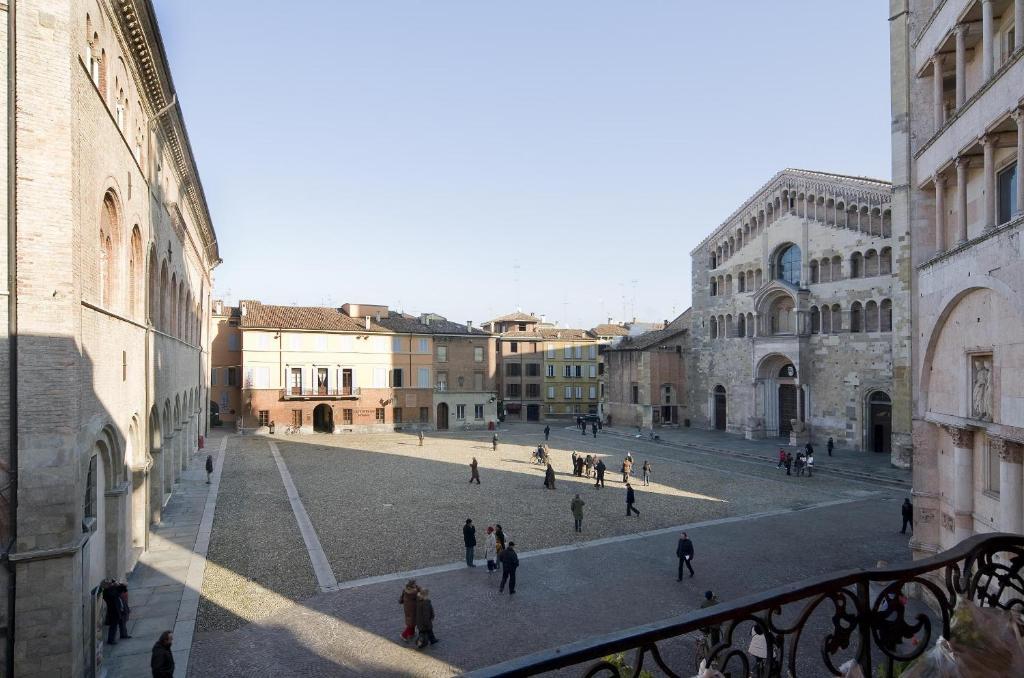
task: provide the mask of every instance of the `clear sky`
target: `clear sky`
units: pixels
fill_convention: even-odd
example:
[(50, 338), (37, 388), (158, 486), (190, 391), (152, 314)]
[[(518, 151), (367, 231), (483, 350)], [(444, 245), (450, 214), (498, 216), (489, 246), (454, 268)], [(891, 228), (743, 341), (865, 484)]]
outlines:
[(697, 2), (689, 0), (291, 0), (155, 0), (164, 41), (225, 262), (215, 270), (217, 293), (233, 301), (244, 297), (285, 304), (383, 303), (408, 312), (434, 311), (456, 321), (478, 323), (521, 307), (566, 325), (589, 327), (608, 318), (666, 319), (690, 306), (690, 250), (778, 170), (786, 166), (890, 178), (890, 138), (887, 2), (812, 0)]

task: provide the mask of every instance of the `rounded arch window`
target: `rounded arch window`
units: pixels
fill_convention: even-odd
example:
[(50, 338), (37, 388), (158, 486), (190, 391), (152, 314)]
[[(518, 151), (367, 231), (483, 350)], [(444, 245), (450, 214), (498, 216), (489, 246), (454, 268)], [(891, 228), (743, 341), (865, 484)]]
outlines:
[(795, 285), (800, 285), (801, 254), (800, 249), (796, 244), (787, 247), (779, 252), (776, 268), (776, 278), (780, 279)]
[(794, 366), (790, 363), (785, 365), (781, 367), (778, 373), (778, 377), (783, 378), (796, 378), (796, 370)]

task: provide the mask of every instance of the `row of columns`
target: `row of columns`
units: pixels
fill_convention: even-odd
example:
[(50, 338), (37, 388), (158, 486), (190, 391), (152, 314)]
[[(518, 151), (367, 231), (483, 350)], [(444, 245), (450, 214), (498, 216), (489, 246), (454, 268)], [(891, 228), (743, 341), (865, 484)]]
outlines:
[[(993, 229), (997, 224), (996, 202), (997, 196), (995, 166), (994, 158), (998, 135), (989, 133), (980, 138), (983, 150), (984, 196), (984, 230)], [(966, 242), (968, 238), (967, 200), (968, 173), (972, 159), (968, 156), (958, 156), (954, 162), (956, 178), (957, 239), (953, 246), (958, 246)], [(1016, 204), (1017, 214), (1024, 214), (1024, 108), (1018, 108), (1011, 115), (1017, 125), (1016, 192)], [(942, 175), (937, 173), (933, 179), (935, 192), (935, 240), (937, 253), (946, 251), (945, 233), (946, 229), (945, 216), (946, 212), (945, 201), (946, 178)]]
[[(995, 72), (994, 55), (994, 31), (993, 0), (982, 0), (982, 79), (986, 84)], [(955, 104), (957, 109), (961, 108), (966, 100), (966, 37), (969, 27), (965, 24), (959, 24), (954, 28), (955, 46)], [(944, 123), (943, 89), (942, 76), (945, 54), (937, 54), (932, 57), (934, 88), (934, 105), (935, 127), (937, 131)], [(1013, 50), (1018, 50), (1024, 47), (1024, 0), (1014, 0), (1014, 15), (1015, 35)]]
[[(1021, 502), (1024, 497), (1024, 447), (1020, 443), (990, 436), (990, 445), (998, 453), (1000, 461), (1000, 531), (1018, 533), (1024, 531), (1024, 509)], [(974, 431), (949, 425), (946, 429), (953, 443), (954, 469), (954, 495), (955, 537), (958, 542), (974, 534)]]

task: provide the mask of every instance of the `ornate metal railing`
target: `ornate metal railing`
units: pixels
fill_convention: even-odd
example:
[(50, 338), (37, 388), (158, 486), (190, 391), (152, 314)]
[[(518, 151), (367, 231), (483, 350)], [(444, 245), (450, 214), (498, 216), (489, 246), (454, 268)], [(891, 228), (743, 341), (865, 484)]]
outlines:
[[(696, 675), (695, 651), (679, 651), (678, 643), (669, 642), (695, 633), (698, 642), (708, 638), (708, 629), (718, 630), (717, 644), (704, 643), (705, 659), (731, 678), (761, 676), (840, 675), (839, 664), (852, 658), (867, 676), (893, 676), (897, 666), (920, 657), (941, 635), (948, 638), (954, 608), (959, 598), (967, 598), (983, 606), (1024, 611), (1024, 535), (998, 534), (973, 536), (947, 552), (903, 566), (842, 571), (708, 607), (678, 617), (543, 651), (469, 673), (474, 678), (529, 676), (560, 669), (577, 668), (584, 677), (606, 676), (624, 678), (655, 667), (669, 677)], [(755, 626), (765, 638), (767, 651), (761, 660), (748, 654), (751, 631)], [(624, 652), (623, 662), (608, 659)], [(672, 667), (668, 664), (681, 657), (686, 657)], [(631, 667), (631, 672), (620, 669), (622, 663)], [(665, 645), (676, 645), (666, 653)]]

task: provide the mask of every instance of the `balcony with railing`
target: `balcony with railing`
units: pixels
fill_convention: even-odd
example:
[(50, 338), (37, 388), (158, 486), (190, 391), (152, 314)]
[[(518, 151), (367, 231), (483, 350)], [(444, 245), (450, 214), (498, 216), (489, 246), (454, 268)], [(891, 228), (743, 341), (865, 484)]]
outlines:
[[(645, 675), (694, 676), (702, 660), (729, 678), (823, 676), (897, 677), (916, 662), (925, 662), (938, 655), (934, 648), (947, 642), (952, 656), (970, 650), (988, 655), (989, 663), (1001, 668), (983, 673), (947, 673), (941, 675), (1013, 675), (1021, 656), (1005, 657), (992, 626), (965, 625), (958, 603), (1012, 612), (1019, 619), (1024, 610), (1024, 534), (976, 535), (944, 553), (901, 566), (841, 571), (716, 604), (673, 618), (546, 650), (469, 673), (470, 678), (510, 678), (558, 671), (557, 675), (622, 678)], [(1010, 614), (1000, 614), (1000, 629), (1014, 639)], [(764, 642), (751, 643), (755, 627)]]
[(360, 395), (360, 387), (343, 386), (341, 387), (296, 387), (285, 388), (281, 390), (281, 400), (291, 400), (300, 399), (304, 400), (319, 399), (337, 399), (358, 398)]

